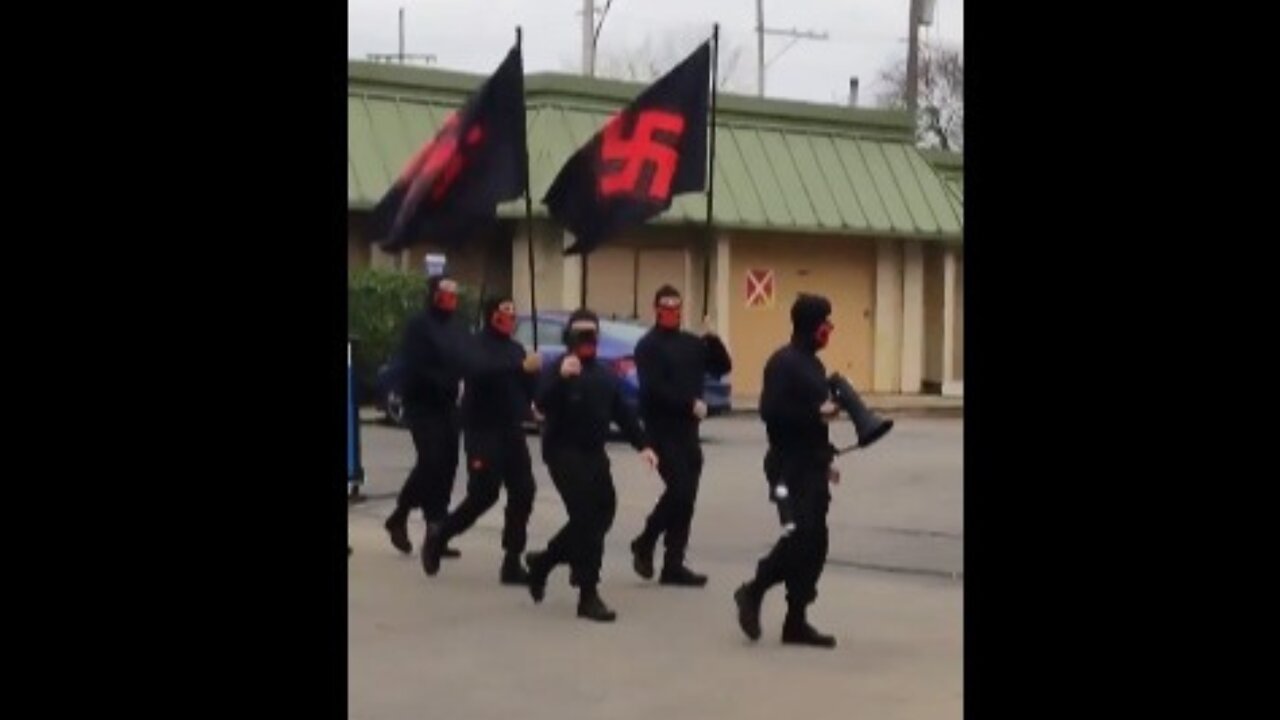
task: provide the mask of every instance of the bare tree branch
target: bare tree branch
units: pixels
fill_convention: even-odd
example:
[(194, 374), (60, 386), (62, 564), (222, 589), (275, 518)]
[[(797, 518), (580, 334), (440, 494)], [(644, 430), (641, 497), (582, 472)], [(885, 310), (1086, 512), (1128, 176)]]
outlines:
[[(603, 49), (598, 54), (596, 60), (596, 75), (601, 77), (640, 82), (656, 80), (685, 58), (702, 37), (694, 32), (674, 35), (665, 35), (656, 43), (652, 37), (646, 38), (642, 43), (628, 47)], [(719, 53), (717, 75), (717, 87), (722, 90), (734, 90), (743, 91), (740, 67), (745, 48), (740, 45), (726, 46), (722, 38)]]
[[(921, 46), (918, 95), (917, 138), (922, 145), (958, 151), (963, 149), (964, 96), (963, 91), (963, 57), (961, 48), (945, 46)], [(905, 61), (900, 60), (883, 67), (879, 79), (882, 90), (876, 97), (881, 106), (900, 109), (906, 109), (907, 87)]]

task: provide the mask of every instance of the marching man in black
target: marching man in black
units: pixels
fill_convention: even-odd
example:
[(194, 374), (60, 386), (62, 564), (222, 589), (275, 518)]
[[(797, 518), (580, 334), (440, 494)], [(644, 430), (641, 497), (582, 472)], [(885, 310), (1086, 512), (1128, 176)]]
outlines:
[[(420, 508), (428, 524), (441, 522), (447, 514), (458, 462), (459, 442), (458, 402), (461, 371), (454, 352), (466, 342), (467, 336), (454, 317), (458, 299), (457, 282), (446, 275), (435, 275), (428, 280), (426, 309), (410, 318), (404, 330), (401, 353), (404, 375), (401, 390), (405, 414), (417, 456), (416, 461), (398, 496), (395, 510), (385, 523), (392, 545), (403, 554), (413, 552), (407, 531), (407, 520), (411, 509)], [(457, 551), (447, 550), (445, 556), (456, 557)]]
[[(827, 513), (830, 501), (829, 482), (839, 481), (831, 466), (835, 451), (829, 441), (827, 422), (837, 414), (838, 408), (829, 398), (829, 386), (824, 366), (816, 354), (827, 345), (834, 326), (830, 320), (831, 303), (822, 296), (802, 294), (791, 307), (793, 333), (790, 343), (777, 350), (765, 364), (760, 410), (767, 432), (769, 448), (765, 460), (766, 476), (773, 488), (783, 522), (792, 529), (785, 532), (768, 555), (759, 561), (755, 577), (734, 592), (741, 629), (752, 641), (760, 638), (760, 608), (766, 592), (776, 584), (786, 583), (788, 609), (782, 633), (783, 643), (834, 648), (836, 638), (820, 633), (807, 622), (806, 609), (817, 598), (817, 584), (823, 570), (828, 550)], [(783, 500), (777, 492), (781, 487), (787, 491)]]
[(526, 547), (527, 528), (536, 490), (523, 426), (541, 364), (540, 355), (526, 351), (513, 337), (517, 321), (514, 303), (509, 297), (488, 300), (482, 309), (485, 325), (472, 339), (465, 376), (462, 410), (465, 449), (469, 478), (466, 496), (459, 506), (441, 522), (429, 525), (422, 555), (423, 568), (430, 577), (437, 573), (447, 542), (466, 531), (497, 502), (500, 487), (506, 487), (507, 495), (502, 543), (505, 552), (499, 582), (509, 585), (526, 585), (528, 577), (520, 558)]
[(605, 445), (611, 421), (616, 422), (624, 435), (652, 470), (659, 462), (636, 418), (622, 398), (620, 383), (611, 371), (595, 361), (599, 330), (598, 317), (590, 310), (578, 309), (570, 315), (564, 339), (567, 352), (553, 372), (544, 373), (534, 403), (545, 419), (541, 452), (566, 508), (569, 521), (550, 541), (545, 551), (528, 553), (529, 591), (535, 602), (542, 602), (548, 576), (557, 564), (566, 563), (571, 566), (571, 583), (579, 588), (578, 616), (600, 622), (612, 622), (617, 614), (606, 606), (597, 591), (604, 548), (604, 539), (614, 519), (617, 501)]
[(643, 578), (652, 579), (655, 547), (660, 535), (665, 539), (664, 563), (659, 582), (665, 585), (703, 587), (708, 577), (691, 571), (684, 562), (703, 463), (703, 456), (699, 441), (699, 423), (707, 416), (707, 407), (703, 399), (704, 377), (708, 372), (718, 377), (731, 372), (731, 359), (723, 343), (713, 333), (698, 337), (681, 329), (682, 299), (676, 288), (665, 284), (654, 296), (656, 324), (637, 344), (635, 354), (640, 383), (640, 408), (645, 428), (660, 461), (660, 473), (666, 489), (648, 518), (643, 531), (631, 544), (634, 570)]

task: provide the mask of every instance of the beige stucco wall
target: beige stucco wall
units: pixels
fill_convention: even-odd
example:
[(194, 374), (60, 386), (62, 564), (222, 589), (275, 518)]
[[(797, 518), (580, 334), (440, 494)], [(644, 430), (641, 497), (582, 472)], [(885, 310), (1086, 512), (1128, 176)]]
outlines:
[(457, 250), (447, 250), (436, 244), (428, 242), (416, 244), (409, 249), (396, 253), (387, 253), (370, 241), (367, 228), (367, 213), (351, 213), (348, 220), (348, 267), (398, 268), (408, 272), (423, 273), (426, 253), (437, 253), (446, 255), (448, 271), (463, 284), (478, 289), (483, 276), (489, 290), (510, 291), (512, 279), (511, 265), (506, 249), (511, 226), (505, 225), (466, 241)]
[[(829, 372), (842, 372), (857, 387), (870, 388), (873, 374), (876, 247), (872, 240), (828, 236), (753, 234), (733, 234), (729, 286), (731, 348), (734, 358), (733, 386), (735, 395), (759, 395), (766, 359), (791, 336), (790, 307), (799, 291), (821, 294), (832, 300), (832, 319), (836, 327), (832, 345), (820, 356)], [(769, 307), (747, 307), (747, 271), (754, 269), (773, 270), (775, 283), (774, 303)]]
[(899, 391), (902, 376), (901, 369), (903, 326), (903, 248), (899, 241), (883, 239), (876, 242), (876, 275), (874, 356), (872, 390), (881, 393), (895, 393)]
[(448, 273), (466, 287), (477, 292), (483, 288), (486, 295), (511, 292), (512, 286), (512, 256), (508, 250), (511, 227), (502, 227), (493, 232), (477, 236), (463, 243), (456, 249), (447, 249), (434, 244), (423, 243), (412, 246), (403, 256), (403, 269), (415, 272), (424, 272), (426, 255), (430, 253), (445, 255)]
[[(538, 310), (551, 310), (572, 309), (573, 305), (567, 305), (564, 300), (566, 270), (563, 255), (563, 232), (547, 224), (535, 221), (533, 236), (534, 258), (534, 282), (537, 292)], [(523, 310), (530, 309), (530, 292), (527, 230), (521, 221), (513, 234), (510, 252), (511, 259), (512, 289), (517, 305)]]
[(635, 299), (634, 289), (637, 258), (637, 250), (629, 245), (611, 244), (597, 249), (586, 258), (588, 295), (586, 304), (603, 318), (624, 319), (632, 317)]
[[(587, 259), (587, 305), (605, 317), (633, 319), (646, 323), (653, 321), (652, 298), (657, 289), (664, 284), (670, 284), (679, 290), (685, 298), (687, 324), (696, 324), (701, 298), (701, 277), (700, 255), (694, 256), (697, 234), (668, 228), (646, 228), (615, 240), (593, 252)], [(566, 234), (548, 224), (539, 223), (535, 230), (536, 276), (540, 309), (569, 310), (578, 307), (580, 299), (581, 262), (577, 256), (563, 256)], [(528, 299), (528, 262), (523, 231), (517, 231), (512, 245), (511, 282), (517, 296)]]
[(943, 251), (934, 244), (924, 247), (924, 381), (931, 388), (939, 389), (944, 379), (944, 268)]
[(964, 374), (964, 274), (963, 251), (957, 253), (955, 280), (954, 339), (953, 380), (963, 380)]
[(903, 295), (901, 360), (899, 393), (916, 394), (921, 392), (924, 370), (925, 334), (925, 295), (924, 290), (925, 268), (923, 244), (919, 241), (906, 241), (902, 243), (903, 261)]

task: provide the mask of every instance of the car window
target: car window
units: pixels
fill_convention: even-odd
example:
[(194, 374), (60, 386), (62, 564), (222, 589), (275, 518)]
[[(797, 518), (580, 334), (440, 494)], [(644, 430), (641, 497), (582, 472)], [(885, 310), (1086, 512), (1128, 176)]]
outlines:
[[(538, 337), (539, 345), (558, 345), (561, 343), (562, 325), (551, 321), (539, 320), (538, 325)], [(532, 322), (522, 319), (517, 326), (514, 338), (523, 345), (532, 348), (533, 342)]]
[(649, 329), (648, 327), (613, 321), (601, 321), (601, 331), (602, 335), (633, 345), (639, 342), (639, 341)]

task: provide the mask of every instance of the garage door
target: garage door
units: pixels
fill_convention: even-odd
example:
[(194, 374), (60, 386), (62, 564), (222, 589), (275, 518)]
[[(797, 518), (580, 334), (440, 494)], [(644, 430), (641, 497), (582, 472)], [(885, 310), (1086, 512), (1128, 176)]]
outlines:
[(836, 327), (831, 346), (819, 356), (829, 372), (841, 371), (859, 390), (872, 387), (875, 249), (872, 241), (837, 238), (777, 236), (768, 238), (734, 238), (730, 251), (730, 337), (735, 367), (733, 378), (734, 394), (758, 397), (766, 358), (791, 338), (789, 308), (799, 292), (818, 293), (830, 299), (833, 305), (832, 320)]
[[(686, 290), (686, 254), (684, 250), (674, 249), (646, 249), (640, 251), (638, 256), (639, 264), (637, 276), (637, 310), (641, 323), (650, 324), (654, 323), (653, 298), (659, 288), (668, 284), (674, 287), (684, 296), (686, 308), (697, 308), (698, 304), (689, 300)], [(686, 313), (685, 322), (687, 327), (693, 320)]]
[(592, 252), (587, 261), (587, 286), (588, 290), (587, 305), (603, 318), (630, 318), (633, 308), (633, 294), (635, 267), (635, 249), (626, 246), (609, 245)]
[(652, 299), (658, 288), (667, 283), (686, 295), (686, 253), (683, 249), (661, 248), (640, 248), (628, 245), (614, 245), (602, 248), (591, 254), (588, 267), (588, 305), (604, 318), (627, 319), (639, 318), (642, 323), (648, 324), (653, 322)]

